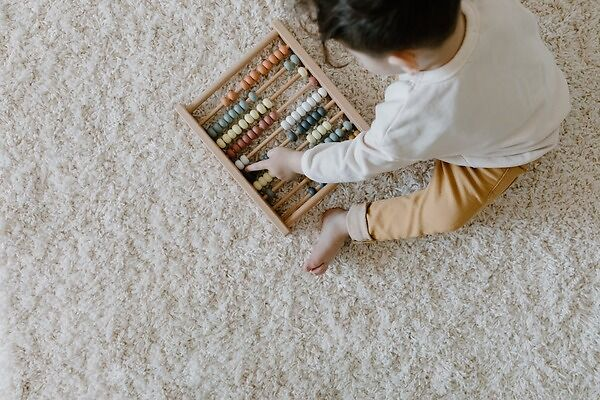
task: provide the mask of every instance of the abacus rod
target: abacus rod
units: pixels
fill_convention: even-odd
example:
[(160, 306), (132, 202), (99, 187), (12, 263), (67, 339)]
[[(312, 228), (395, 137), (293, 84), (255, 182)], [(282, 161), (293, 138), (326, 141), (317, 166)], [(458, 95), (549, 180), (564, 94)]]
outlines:
[[(293, 187), (292, 190), (279, 200), (278, 201), (273, 207), (275, 209), (277, 208), (286, 202), (298, 191), (305, 185), (309, 182), (309, 178), (304, 178), (301, 182)], [(284, 182), (280, 182), (283, 187)]]
[(299, 97), (303, 95), (306, 91), (312, 87), (313, 85), (309, 82), (300, 90), (285, 103), (277, 110), (277, 113), (280, 114), (288, 108), (293, 102), (297, 101)]
[(282, 216), (283, 220), (287, 219), (287, 218), (307, 201), (312, 197), (310, 194), (306, 194), (304, 197), (292, 205)]
[(270, 97), (270, 98), (274, 100), (278, 97), (284, 92), (294, 83), (302, 76), (298, 73), (293, 77), (275, 93)]
[(336, 189), (337, 185), (335, 184), (328, 184), (323, 188), (318, 191), (316, 195), (313, 196), (307, 201), (299, 208), (292, 213), (287, 219), (283, 218), (285, 221), (286, 226), (290, 227), (296, 223), (299, 219), (331, 192)]
[(256, 91), (256, 94), (259, 95), (262, 93), (274, 83), (286, 70), (283, 66), (275, 75), (271, 78), (261, 87)]
[(218, 80), (200, 96), (197, 98), (190, 104), (185, 107), (188, 112), (192, 113), (203, 103), (219, 89), (222, 87), (235, 75), (265, 48), (279, 37), (279, 34), (277, 30), (273, 30), (270, 34), (266, 36), (263, 40), (254, 47), (235, 65), (224, 73), (219, 80)]

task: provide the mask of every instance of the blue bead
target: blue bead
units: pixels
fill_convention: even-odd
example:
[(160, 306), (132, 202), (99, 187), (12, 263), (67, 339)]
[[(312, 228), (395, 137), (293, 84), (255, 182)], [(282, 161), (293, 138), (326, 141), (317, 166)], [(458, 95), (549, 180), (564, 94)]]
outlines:
[(308, 187), (307, 191), (310, 196), (314, 196), (317, 192), (317, 189), (316, 189), (312, 187)]
[(235, 117), (242, 115), (244, 111), (240, 105), (238, 104), (234, 106), (234, 110), (238, 115)]
[(234, 110), (236, 109), (230, 109), (228, 112), (228, 113), (232, 118), (236, 118), (240, 115)]
[(247, 111), (249, 108), (249, 106), (247, 102), (243, 100), (242, 99), (239, 103), (240, 107), (245, 111)]
[(328, 138), (329, 139), (331, 139), (329, 140), (335, 142), (339, 139), (338, 137), (335, 133), (331, 133)]
[(216, 123), (211, 127), (218, 133), (216, 134), (221, 134), (223, 132), (223, 128), (217, 123)]
[(223, 118), (228, 124), (231, 124), (233, 122), (233, 118), (228, 114), (225, 114)]
[(327, 137), (324, 139), (324, 143), (330, 143), (333, 141), (329, 138), (331, 137)]
[(218, 120), (218, 124), (223, 128), (227, 128), (228, 127), (228, 123), (222, 118)]
[(292, 131), (286, 131), (286, 135), (289, 140), (294, 142), (298, 140), (298, 136)]
[(258, 98), (256, 94), (253, 92), (249, 92), (248, 96), (248, 100), (252, 102), (256, 102)]
[(304, 131), (303, 133), (307, 132), (312, 126), (308, 121), (309, 120), (305, 120), (301, 122), (300, 127), (304, 129)]
[(352, 131), (354, 128), (353, 124), (349, 121), (344, 121), (343, 126), (343, 128), (347, 131)]
[(312, 112), (310, 116), (316, 120), (318, 120), (322, 117), (317, 111), (313, 111), (315, 112)]
[(293, 64), (298, 65), (302, 64), (301, 63), (301, 62), (297, 55), (294, 54), (290, 56), (290, 60)]
[(307, 124), (310, 124), (310, 126), (314, 126), (317, 122), (318, 121), (311, 116), (308, 116), (305, 121), (309, 123)]
[(344, 131), (341, 129), (339, 128), (335, 130), (335, 135), (340, 139), (342, 139), (345, 135)]
[(324, 107), (320, 107), (316, 110), (322, 117), (326, 116), (327, 112)]
[(217, 137), (218, 135), (218, 134), (212, 126), (208, 128), (208, 133), (213, 139)]
[(284, 67), (287, 71), (291, 72), (293, 71), (295, 67), (293, 63), (288, 60), (287, 59), (284, 63)]

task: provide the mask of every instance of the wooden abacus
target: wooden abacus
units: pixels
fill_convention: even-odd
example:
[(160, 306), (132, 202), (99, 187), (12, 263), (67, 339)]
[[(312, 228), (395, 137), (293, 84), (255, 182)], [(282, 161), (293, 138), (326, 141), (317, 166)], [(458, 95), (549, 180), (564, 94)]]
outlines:
[[(220, 161), (244, 190), (281, 232), (287, 234), (292, 226), (305, 214), (336, 188), (335, 184), (313, 183), (308, 177), (296, 182), (279, 182), (266, 171), (250, 173), (244, 170), (245, 166), (264, 157), (269, 148), (276, 146), (286, 146), (300, 141), (303, 136), (303, 143), (294, 148), (300, 150), (325, 142), (351, 140), (361, 132), (368, 130), (368, 125), (344, 97), (280, 21), (275, 20), (273, 24), (274, 30), (240, 60), (238, 64), (223, 74), (217, 82), (189, 105), (177, 105), (176, 110)], [(237, 76), (241, 77), (234, 90), (225, 88)], [(256, 143), (258, 138), (273, 129), (265, 139)], [(211, 105), (209, 99), (218, 96), (217, 91), (222, 94)], [(275, 83), (283, 79), (284, 83), (275, 88)], [(280, 127), (275, 127), (275, 122), (281, 119)], [(288, 91), (293, 91), (288, 97), (284, 96)], [(305, 187), (306, 194), (299, 193)]]

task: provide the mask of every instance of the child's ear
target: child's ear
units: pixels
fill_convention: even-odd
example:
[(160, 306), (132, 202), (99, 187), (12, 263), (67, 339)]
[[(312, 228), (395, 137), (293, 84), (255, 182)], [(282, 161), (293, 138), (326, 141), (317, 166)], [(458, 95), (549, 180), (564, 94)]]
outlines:
[(415, 53), (409, 50), (404, 51), (400, 51), (392, 52), (388, 57), (388, 63), (392, 65), (399, 66), (408, 71), (409, 72), (418, 72), (419, 68), (416, 57)]

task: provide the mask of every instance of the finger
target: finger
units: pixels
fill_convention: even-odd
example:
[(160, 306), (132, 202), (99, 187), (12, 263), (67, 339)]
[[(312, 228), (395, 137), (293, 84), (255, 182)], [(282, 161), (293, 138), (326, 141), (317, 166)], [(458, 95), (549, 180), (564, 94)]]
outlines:
[(264, 160), (248, 165), (245, 169), (248, 171), (256, 171), (261, 170), (268, 169), (268, 160)]
[(323, 264), (317, 268), (310, 271), (312, 273), (317, 276), (321, 275), (325, 273), (328, 267), (326, 264)]

